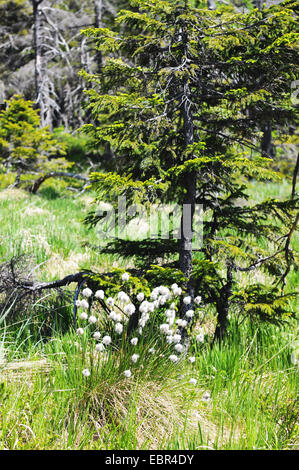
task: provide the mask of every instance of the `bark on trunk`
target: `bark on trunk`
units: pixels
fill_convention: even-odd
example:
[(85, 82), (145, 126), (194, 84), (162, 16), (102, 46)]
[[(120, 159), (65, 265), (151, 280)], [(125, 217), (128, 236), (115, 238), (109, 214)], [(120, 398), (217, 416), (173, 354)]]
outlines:
[(275, 155), (274, 148), (272, 140), (272, 127), (270, 122), (269, 122), (264, 125), (263, 130), (263, 135), (261, 143), (261, 149), (262, 157), (269, 158), (271, 158)]
[(217, 324), (214, 336), (213, 343), (217, 342), (221, 343), (226, 334), (228, 323), (228, 318), (230, 303), (229, 299), (232, 293), (233, 275), (233, 271), (232, 267), (229, 262), (227, 265), (227, 281), (220, 291), (220, 293), (216, 305), (218, 315), (217, 318)]
[[(185, 184), (186, 194), (183, 203), (183, 208), (181, 220), (181, 230), (179, 242), (179, 265), (180, 269), (189, 281), (187, 285), (188, 294), (193, 298), (194, 294), (190, 278), (192, 270), (192, 249), (193, 227), (193, 221), (195, 209), (196, 197), (196, 171), (192, 171), (186, 175)], [(191, 108), (190, 91), (189, 84), (186, 82), (184, 86), (184, 99), (182, 107), (182, 113), (184, 128), (185, 146), (186, 148), (194, 143), (194, 133), (193, 114)]]

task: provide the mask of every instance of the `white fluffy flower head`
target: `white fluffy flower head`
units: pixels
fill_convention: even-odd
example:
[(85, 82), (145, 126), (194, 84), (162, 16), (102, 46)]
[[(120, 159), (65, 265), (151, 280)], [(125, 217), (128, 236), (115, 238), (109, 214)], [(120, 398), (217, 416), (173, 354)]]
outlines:
[(95, 346), (95, 350), (98, 352), (102, 352), (106, 349), (105, 348), (104, 344), (100, 343), (99, 343)]
[(112, 297), (108, 297), (106, 301), (107, 305), (110, 306), (114, 306), (114, 299)]
[(89, 315), (85, 312), (82, 312), (79, 316), (80, 319), (83, 320), (87, 320), (88, 316)]
[(181, 335), (177, 333), (178, 334), (173, 335), (173, 342), (177, 344), (178, 343), (181, 341)]
[(83, 289), (82, 294), (83, 296), (88, 298), (92, 296), (93, 294), (92, 290), (87, 287), (88, 288)]
[(121, 334), (123, 330), (123, 325), (120, 323), (116, 323), (115, 325), (115, 329), (116, 333)]
[(191, 296), (187, 296), (185, 297), (184, 297), (183, 301), (185, 305), (189, 305), (190, 304), (192, 299), (191, 300)]
[(104, 336), (102, 340), (103, 344), (105, 345), (109, 345), (111, 342), (112, 341), (110, 336), (106, 335), (108, 336)]
[(128, 281), (130, 277), (129, 273), (125, 272), (121, 277), (122, 281), (126, 282)]
[(104, 291), (102, 290), (97, 290), (95, 293), (95, 298), (102, 300), (104, 299)]
[(180, 353), (184, 350), (184, 348), (182, 344), (178, 343), (177, 343), (174, 348), (175, 348), (176, 351)]
[(135, 363), (136, 363), (139, 357), (139, 355), (137, 354), (133, 354), (131, 358), (132, 362)]
[(202, 343), (204, 342), (204, 334), (202, 333), (198, 334), (196, 337), (196, 341)]
[(187, 319), (188, 318), (192, 318), (194, 315), (194, 310), (191, 310), (191, 309), (187, 311), (186, 314)]
[(81, 303), (80, 306), (85, 309), (88, 309), (89, 308), (89, 304), (88, 304), (87, 300), (83, 299), (82, 301), (81, 299)]
[(128, 300), (130, 300), (128, 295), (125, 292), (121, 291), (118, 294), (118, 298), (121, 302), (126, 303), (130, 301)]
[(172, 362), (177, 363), (179, 359), (176, 355), (170, 355), (169, 358)]
[(136, 309), (134, 305), (134, 304), (131, 303), (127, 305), (124, 308), (125, 315), (126, 314), (130, 316), (134, 313)]
[(137, 299), (140, 303), (141, 302), (144, 300), (144, 294), (145, 293), (141, 292), (137, 294)]

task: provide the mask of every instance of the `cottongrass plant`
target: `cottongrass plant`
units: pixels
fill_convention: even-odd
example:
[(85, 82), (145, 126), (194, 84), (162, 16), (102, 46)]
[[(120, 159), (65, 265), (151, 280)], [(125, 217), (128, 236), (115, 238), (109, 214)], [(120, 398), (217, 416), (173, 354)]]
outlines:
[[(105, 363), (113, 360), (120, 376), (129, 380), (136, 375), (149, 373), (150, 364), (163, 363), (165, 368), (164, 360), (169, 365), (177, 365), (182, 362), (189, 364), (190, 373), (189, 384), (196, 385), (197, 379), (191, 374), (196, 374), (196, 362), (193, 352), (198, 350), (198, 344), (204, 343), (204, 333), (192, 335), (193, 327), (202, 314), (201, 305), (201, 297), (197, 296), (193, 301), (190, 296), (185, 295), (183, 289), (175, 283), (168, 287), (163, 285), (153, 288), (149, 294), (142, 292), (132, 293), (129, 286), (130, 274), (126, 272), (121, 275), (121, 284), (118, 291), (112, 295), (101, 289), (94, 292), (88, 287), (82, 290), (80, 297), (76, 300), (76, 307), (78, 311), (78, 323), (76, 331), (79, 341), (78, 346), (82, 353), (82, 373), (84, 377), (89, 379), (103, 369)], [(182, 305), (187, 305), (191, 307), (183, 314)], [(161, 373), (163, 377), (163, 364)]]

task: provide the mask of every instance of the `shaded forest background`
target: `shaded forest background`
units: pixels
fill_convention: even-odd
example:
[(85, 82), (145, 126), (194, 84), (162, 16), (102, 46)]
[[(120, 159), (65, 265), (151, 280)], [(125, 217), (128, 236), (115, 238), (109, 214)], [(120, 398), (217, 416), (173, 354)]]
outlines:
[[(92, 40), (81, 34), (82, 29), (94, 26), (96, 27), (111, 26), (118, 11), (122, 8), (130, 8), (129, 2), (122, 0), (0, 0), (0, 105), (4, 107), (4, 101), (16, 94), (22, 95), (25, 99), (35, 101), (40, 109), (41, 126), (49, 125), (51, 129), (63, 126), (66, 131), (77, 129), (89, 120), (88, 112), (84, 111), (85, 98), (83, 92), (89, 85), (78, 73), (83, 69), (90, 74), (100, 72), (102, 65), (101, 53), (96, 51)], [(260, 8), (262, 3), (267, 6), (279, 2), (279, 0), (262, 2), (258, 0), (235, 1), (221, 3), (228, 4), (233, 3), (238, 11), (242, 12), (255, 7)], [(199, 1), (194, 0), (193, 5), (207, 7), (215, 9), (215, 0)]]

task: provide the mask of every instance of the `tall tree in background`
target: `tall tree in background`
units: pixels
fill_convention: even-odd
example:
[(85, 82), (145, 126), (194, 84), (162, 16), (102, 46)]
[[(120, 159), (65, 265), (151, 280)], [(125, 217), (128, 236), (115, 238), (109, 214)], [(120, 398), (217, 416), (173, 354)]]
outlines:
[[(247, 14), (236, 14), (230, 7), (215, 11), (191, 8), (187, 2), (154, 0), (141, 1), (136, 0), (129, 2), (138, 11), (121, 11), (116, 20), (117, 30), (87, 29), (86, 36), (94, 37), (107, 60), (100, 76), (84, 74), (85, 78), (95, 85), (88, 93), (90, 105), (96, 124), (85, 125), (84, 129), (98, 142), (109, 142), (117, 155), (116, 167), (119, 173), (96, 173), (92, 176), (99, 200), (105, 198), (117, 208), (117, 196), (124, 195), (129, 202), (177, 203), (188, 208), (186, 219), (181, 218), (181, 229), (186, 224), (188, 231), (182, 230), (180, 240), (131, 242), (118, 240), (107, 249), (125, 255), (144, 258), (152, 250), (153, 257), (173, 251), (174, 265), (185, 275), (187, 292), (193, 297), (194, 289), (203, 293), (205, 303), (215, 305), (218, 321), (215, 337), (221, 339), (225, 333), (229, 311), (233, 305), (261, 318), (277, 320), (287, 309), (285, 296), (277, 289), (249, 283), (244, 290), (240, 287), (238, 275), (262, 268), (278, 279), (282, 272), (283, 242), (277, 245), (275, 239), (284, 230), (281, 240), (285, 240), (292, 225), (292, 210), (295, 200), (280, 202), (272, 200), (253, 206), (248, 201), (246, 182), (247, 176), (264, 179), (276, 176), (269, 169), (269, 160), (260, 156), (260, 148), (255, 145), (266, 114), (278, 129), (295, 120), (294, 110), (290, 105), (290, 87), (296, 56), (294, 28), (296, 5), (290, 2), (261, 12), (256, 10)], [(194, 257), (190, 229), (193, 225), (195, 204), (203, 205), (206, 215), (204, 222), (204, 244)], [(86, 220), (92, 224), (98, 223), (99, 217), (94, 210)], [(259, 240), (267, 240), (267, 250), (260, 249)]]

